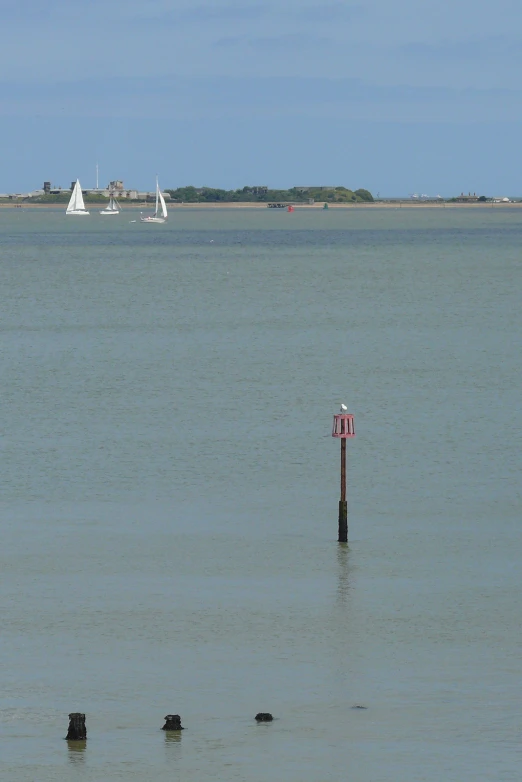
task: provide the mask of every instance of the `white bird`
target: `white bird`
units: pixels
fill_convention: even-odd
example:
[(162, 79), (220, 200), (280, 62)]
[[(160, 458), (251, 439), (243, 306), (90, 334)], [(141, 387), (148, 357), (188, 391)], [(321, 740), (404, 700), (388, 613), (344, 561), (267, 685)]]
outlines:
[(347, 411), (348, 408), (347, 407), (345, 404), (341, 404), (341, 413)]

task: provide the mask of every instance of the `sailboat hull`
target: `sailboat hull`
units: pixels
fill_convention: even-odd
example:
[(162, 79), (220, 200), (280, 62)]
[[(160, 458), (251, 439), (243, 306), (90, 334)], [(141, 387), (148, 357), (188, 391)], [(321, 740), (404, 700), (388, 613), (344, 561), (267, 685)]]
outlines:
[(76, 216), (83, 215), (90, 215), (89, 211), (85, 210), (68, 210), (70, 211), (66, 211), (66, 215), (72, 215)]
[(140, 216), (140, 221), (146, 223), (166, 223), (167, 211), (165, 201), (163, 195), (160, 190), (158, 181), (158, 177), (156, 177), (156, 197), (155, 212), (149, 216)]
[(99, 212), (99, 214), (104, 215), (110, 215), (119, 214), (120, 210), (116, 200), (112, 194), (110, 195), (109, 204), (104, 209)]

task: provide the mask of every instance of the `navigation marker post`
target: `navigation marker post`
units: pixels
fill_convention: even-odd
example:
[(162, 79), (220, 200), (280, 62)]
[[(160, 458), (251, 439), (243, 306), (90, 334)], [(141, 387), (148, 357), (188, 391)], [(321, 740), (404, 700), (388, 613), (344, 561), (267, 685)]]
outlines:
[(347, 413), (347, 407), (342, 403), (340, 413), (334, 415), (333, 420), (332, 437), (336, 438), (341, 440), (341, 495), (339, 503), (338, 532), (338, 542), (343, 543), (348, 543), (348, 514), (346, 494), (346, 439), (355, 437), (354, 416)]

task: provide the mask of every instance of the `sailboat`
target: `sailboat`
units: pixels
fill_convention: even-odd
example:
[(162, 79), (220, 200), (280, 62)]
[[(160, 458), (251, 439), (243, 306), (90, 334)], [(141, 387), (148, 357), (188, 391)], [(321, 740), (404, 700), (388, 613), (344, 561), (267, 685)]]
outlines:
[(81, 187), (79, 180), (77, 179), (73, 189), (69, 203), (66, 210), (66, 215), (89, 215), (89, 212), (85, 208)]
[(116, 215), (120, 213), (120, 209), (115, 199), (111, 192), (108, 206), (104, 209), (100, 211), (100, 215)]
[(141, 222), (154, 223), (165, 223), (167, 216), (167, 209), (163, 195), (160, 190), (158, 182), (158, 177), (156, 177), (156, 206), (154, 214), (152, 216), (140, 217)]

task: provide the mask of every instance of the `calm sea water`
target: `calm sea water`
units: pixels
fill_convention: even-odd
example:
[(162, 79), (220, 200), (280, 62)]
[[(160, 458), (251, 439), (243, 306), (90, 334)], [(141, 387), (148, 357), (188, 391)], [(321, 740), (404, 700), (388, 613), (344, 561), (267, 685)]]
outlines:
[[(116, 218), (67, 219), (62, 211), (0, 210), (1, 530), (0, 777), (11, 782), (191, 780), (317, 782), (520, 780), (522, 772), (521, 490), (522, 212), (515, 210), (321, 211), (175, 211), (165, 226), (141, 225), (127, 212)], [(356, 416), (357, 438), (349, 443), (349, 549), (336, 544), (339, 444), (330, 437), (331, 417), (343, 401)], [(85, 749), (64, 742), (69, 711), (86, 711), (89, 737)], [(166, 713), (180, 713), (186, 730), (179, 737), (160, 731)], [(277, 720), (257, 727), (253, 718), (258, 711), (271, 711)]]

